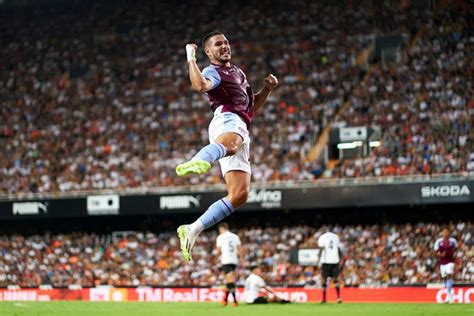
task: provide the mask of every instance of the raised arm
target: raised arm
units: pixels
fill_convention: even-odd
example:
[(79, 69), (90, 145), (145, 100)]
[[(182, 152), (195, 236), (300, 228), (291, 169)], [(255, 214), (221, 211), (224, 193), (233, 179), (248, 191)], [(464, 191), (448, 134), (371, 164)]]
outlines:
[(265, 103), (272, 90), (278, 85), (278, 79), (273, 74), (269, 74), (264, 80), (263, 86), (261, 90), (255, 94), (254, 93), (255, 103), (255, 111), (258, 111)]
[(200, 93), (204, 93), (212, 89), (212, 84), (210, 80), (206, 79), (199, 68), (197, 64), (195, 55), (197, 47), (197, 44), (187, 44), (186, 47), (187, 59), (188, 61), (189, 75), (192, 86), (192, 89)]

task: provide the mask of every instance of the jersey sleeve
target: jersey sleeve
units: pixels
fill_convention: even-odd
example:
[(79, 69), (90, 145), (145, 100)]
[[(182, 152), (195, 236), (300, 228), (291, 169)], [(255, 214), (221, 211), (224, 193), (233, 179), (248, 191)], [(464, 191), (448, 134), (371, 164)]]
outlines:
[(450, 240), (453, 245), (454, 248), (457, 248), (457, 244), (458, 246), (457, 241), (456, 239), (451, 237)]
[(324, 235), (321, 235), (318, 239), (317, 243), (320, 248), (324, 247)]
[(437, 251), (439, 250), (440, 241), (442, 240), (439, 239), (435, 241), (434, 246), (434, 250)]
[(222, 240), (221, 236), (218, 236), (216, 240), (216, 245), (219, 249), (222, 245)]
[(205, 78), (211, 82), (211, 89), (213, 89), (217, 87), (220, 83), (221, 82), (221, 78), (217, 70), (213, 67), (210, 66), (203, 69), (202, 74), (204, 77)]

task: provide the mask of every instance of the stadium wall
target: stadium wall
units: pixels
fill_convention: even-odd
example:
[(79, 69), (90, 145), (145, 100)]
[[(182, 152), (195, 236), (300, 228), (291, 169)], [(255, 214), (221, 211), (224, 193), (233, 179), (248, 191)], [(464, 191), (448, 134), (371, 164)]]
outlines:
[[(13, 290), (5, 289), (0, 289), (0, 301), (42, 301), (71, 300), (94, 301), (115, 301), (119, 302), (126, 301), (151, 302), (219, 302), (223, 300), (224, 293), (222, 289), (206, 288), (124, 288), (98, 287), (96, 288), (71, 290), (67, 289), (17, 289)], [(422, 287), (388, 287), (384, 288), (342, 288), (342, 297), (345, 302), (368, 302), (433, 303), (444, 303), (447, 294), (445, 289)], [(322, 298), (322, 293), (320, 289), (297, 288), (275, 288), (275, 293), (281, 297), (298, 303), (319, 302)], [(454, 303), (472, 303), (474, 299), (474, 287), (454, 287)], [(328, 301), (336, 301), (335, 291), (329, 290), (328, 295)], [(242, 298), (243, 288), (238, 288), (238, 298)]]
[[(366, 183), (358, 181), (346, 182), (338, 182), (336, 186), (329, 183), (325, 185), (307, 184), (295, 187), (277, 186), (273, 185), (253, 188), (250, 193), (248, 203), (240, 209), (253, 211), (275, 209), (306, 209), (323, 208), (388, 206), (450, 204), (474, 204), (474, 178), (470, 177), (463, 180), (431, 181), (426, 181), (399, 183)], [(75, 197), (65, 197), (35, 196), (31, 198), (11, 198), (0, 200), (0, 219), (71, 217), (80, 217), (100, 215), (148, 215), (171, 214), (193, 212), (200, 212), (226, 193), (222, 190), (193, 190), (162, 193), (149, 192), (145, 193), (115, 192), (104, 194), (81, 194)]]

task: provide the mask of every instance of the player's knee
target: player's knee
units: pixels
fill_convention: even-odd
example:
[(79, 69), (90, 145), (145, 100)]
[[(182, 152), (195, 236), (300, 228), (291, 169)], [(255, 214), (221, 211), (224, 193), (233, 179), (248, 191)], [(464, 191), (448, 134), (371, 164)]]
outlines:
[(248, 199), (249, 192), (249, 188), (245, 187), (241, 188), (239, 188), (234, 190), (231, 192), (229, 192), (229, 199), (233, 206), (236, 207), (237, 207), (245, 203)]
[(235, 155), (240, 147), (236, 142), (231, 142), (225, 145), (226, 151), (226, 156), (231, 156)]
[(230, 156), (235, 155), (243, 143), (243, 140), (241, 136), (237, 134), (231, 133), (227, 133), (222, 135), (216, 141), (226, 148), (226, 156)]

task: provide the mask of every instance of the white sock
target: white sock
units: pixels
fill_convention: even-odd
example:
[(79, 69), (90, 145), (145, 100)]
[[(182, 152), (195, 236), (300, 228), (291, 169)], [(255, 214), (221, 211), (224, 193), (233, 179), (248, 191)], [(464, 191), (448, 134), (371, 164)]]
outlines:
[(189, 239), (192, 239), (196, 237), (204, 230), (204, 226), (202, 222), (198, 219), (193, 223), (189, 225)]

